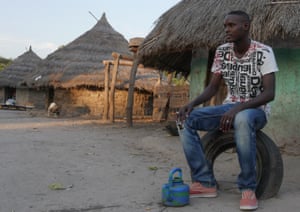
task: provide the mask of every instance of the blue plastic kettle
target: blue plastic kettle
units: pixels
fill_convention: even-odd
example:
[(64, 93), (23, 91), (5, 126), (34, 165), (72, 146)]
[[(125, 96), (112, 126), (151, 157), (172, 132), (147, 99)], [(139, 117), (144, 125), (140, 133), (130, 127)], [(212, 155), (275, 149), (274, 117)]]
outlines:
[[(188, 204), (189, 204), (189, 186), (185, 184), (184, 183), (182, 177), (182, 170), (179, 168), (174, 168), (170, 171), (169, 175), (169, 179), (168, 183), (164, 184), (162, 188), (162, 201), (163, 205), (168, 206), (176, 207), (180, 206), (184, 206)], [(178, 173), (177, 177), (174, 173)]]

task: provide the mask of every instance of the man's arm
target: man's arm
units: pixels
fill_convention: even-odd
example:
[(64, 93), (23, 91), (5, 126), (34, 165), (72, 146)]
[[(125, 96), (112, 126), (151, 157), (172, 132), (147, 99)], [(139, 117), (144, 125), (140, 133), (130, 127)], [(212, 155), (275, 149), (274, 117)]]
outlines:
[(262, 93), (256, 97), (246, 102), (237, 105), (223, 115), (220, 122), (220, 127), (223, 131), (227, 131), (231, 128), (235, 115), (239, 112), (246, 109), (252, 108), (256, 108), (266, 104), (271, 101), (274, 100), (275, 96), (275, 73), (273, 72), (274, 73), (270, 73), (263, 76), (263, 87), (264, 89)]
[(241, 104), (241, 110), (243, 110), (249, 108), (256, 108), (262, 105), (264, 105), (273, 100), (274, 100), (275, 96), (275, 73), (273, 72), (274, 73), (270, 73), (263, 76), (263, 92), (259, 95), (251, 100), (245, 103)]
[(209, 84), (204, 90), (201, 94), (192, 101), (189, 104), (193, 107), (197, 106), (209, 100), (217, 93), (219, 86), (221, 83), (221, 74), (214, 74), (213, 73), (212, 78)]
[(192, 111), (194, 107), (203, 103), (209, 100), (217, 93), (219, 86), (221, 83), (221, 78), (222, 78), (221, 74), (217, 74), (217, 73), (212, 75), (212, 78), (209, 84), (200, 95), (186, 105), (182, 107), (179, 111), (179, 118), (181, 121), (185, 119), (188, 114)]

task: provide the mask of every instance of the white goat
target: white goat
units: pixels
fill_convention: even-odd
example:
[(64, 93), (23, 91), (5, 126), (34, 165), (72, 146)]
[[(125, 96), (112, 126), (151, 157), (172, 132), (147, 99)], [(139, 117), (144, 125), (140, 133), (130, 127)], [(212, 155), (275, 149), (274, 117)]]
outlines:
[(49, 105), (48, 110), (48, 117), (52, 116), (51, 115), (51, 114), (55, 114), (54, 115), (56, 118), (59, 114), (59, 106), (54, 102), (53, 102)]

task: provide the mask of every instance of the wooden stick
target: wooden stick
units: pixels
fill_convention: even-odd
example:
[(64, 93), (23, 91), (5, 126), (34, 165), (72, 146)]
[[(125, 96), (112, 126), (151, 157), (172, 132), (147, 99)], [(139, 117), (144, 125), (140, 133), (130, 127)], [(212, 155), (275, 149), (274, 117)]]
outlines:
[(107, 64), (112, 65), (113, 63), (113, 61), (111, 60), (104, 60), (101, 62), (105, 65), (109, 65)]
[(114, 64), (112, 76), (112, 80), (110, 88), (109, 99), (109, 118), (111, 123), (115, 122), (114, 121), (114, 115), (115, 103), (114, 99), (115, 95), (115, 87), (117, 76), (118, 69), (119, 67), (120, 55), (118, 55), (114, 61)]
[(115, 60), (118, 56), (119, 54), (120, 59), (128, 60), (133, 61), (133, 56), (129, 55), (121, 54), (114, 52), (113, 51), (112, 56)]
[[(133, 61), (124, 60), (120, 59), (119, 64), (119, 65), (124, 66), (133, 66)], [(114, 62), (113, 60), (104, 60), (101, 62), (105, 65), (108, 64), (112, 65)], [(144, 68), (144, 65), (143, 64), (139, 64), (138, 68)]]
[(130, 75), (129, 84), (128, 95), (126, 111), (127, 120), (127, 125), (128, 127), (132, 127), (133, 125), (132, 117), (133, 111), (134, 99), (134, 95), (135, 79), (139, 63), (139, 60), (135, 52), (133, 67), (132, 65), (132, 67)]
[(300, 1), (277, 1), (279, 2), (274, 2), (266, 3), (266, 5), (270, 5), (281, 4), (293, 4), (300, 3)]
[(109, 104), (109, 89), (110, 67), (111, 64), (109, 63), (108, 62), (105, 66), (105, 75), (104, 96), (104, 107), (103, 120), (107, 121), (108, 120)]

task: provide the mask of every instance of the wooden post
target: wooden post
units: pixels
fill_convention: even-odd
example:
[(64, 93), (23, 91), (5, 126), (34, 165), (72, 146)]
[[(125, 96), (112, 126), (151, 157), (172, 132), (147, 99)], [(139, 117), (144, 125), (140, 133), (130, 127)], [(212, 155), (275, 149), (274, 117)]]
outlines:
[(128, 128), (133, 126), (132, 118), (134, 101), (134, 97), (135, 79), (136, 75), (139, 64), (139, 59), (137, 54), (139, 45), (141, 44), (144, 39), (145, 38), (137, 38), (139, 37), (130, 39), (129, 44), (129, 48), (132, 53), (133, 51), (134, 56), (133, 57), (133, 64), (130, 75), (129, 84), (128, 95), (126, 111), (126, 119)]
[(118, 55), (114, 61), (114, 64), (112, 76), (112, 80), (110, 88), (109, 99), (109, 119), (112, 124), (114, 121), (114, 115), (115, 103), (114, 99), (115, 95), (115, 87), (117, 76), (118, 67), (119, 67), (120, 56), (118, 53)]
[(129, 55), (121, 54), (114, 52), (113, 51), (112, 56), (113, 58), (117, 58), (119, 54), (120, 59), (131, 61), (133, 61), (134, 57), (133, 59), (133, 56)]
[(128, 95), (126, 111), (127, 121), (127, 125), (128, 127), (132, 127), (133, 126), (132, 117), (134, 101), (134, 95), (135, 79), (139, 63), (138, 59), (135, 53), (134, 58), (134, 62), (131, 70), (129, 82), (129, 86)]
[(173, 71), (172, 73), (168, 73), (167, 77), (167, 81), (168, 85), (171, 85), (172, 84), (172, 80), (174, 76), (174, 75)]
[[(125, 60), (123, 60), (120, 56), (119, 66), (128, 66), (132, 67), (133, 65), (133, 61)], [(103, 60), (103, 64), (106, 65), (108, 63), (110, 63), (110, 65), (114, 63), (114, 60)], [(144, 65), (143, 64), (139, 64), (138, 68), (144, 68)]]
[(110, 63), (106, 63), (105, 66), (105, 75), (104, 92), (104, 109), (103, 120), (107, 121), (108, 120), (109, 104), (109, 89), (110, 73), (110, 65), (111, 65)]

